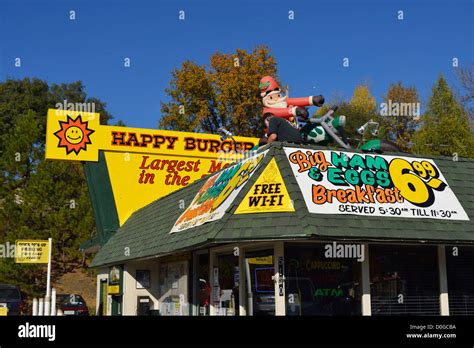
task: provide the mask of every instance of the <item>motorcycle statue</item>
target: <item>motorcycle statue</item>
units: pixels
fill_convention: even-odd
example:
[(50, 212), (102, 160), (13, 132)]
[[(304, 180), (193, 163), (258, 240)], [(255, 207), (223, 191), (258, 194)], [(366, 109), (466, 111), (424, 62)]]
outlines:
[[(354, 149), (349, 143), (344, 131), (344, 127), (346, 122), (346, 116), (342, 115), (333, 116), (337, 110), (337, 106), (330, 108), (325, 115), (317, 118), (310, 118), (306, 119), (298, 116), (293, 119), (294, 126), (299, 130), (302, 136), (304, 144), (313, 144), (321, 146), (327, 146), (334, 143), (346, 150), (352, 150)], [(362, 136), (355, 149), (369, 153), (396, 152), (401, 152), (400, 148), (392, 141), (376, 139), (365, 140), (369, 131), (374, 136), (378, 136), (379, 123), (372, 120), (370, 120), (356, 130)], [(233, 140), (233, 134), (221, 126), (218, 130), (222, 141), (229, 139)], [(258, 145), (251, 150), (255, 150), (259, 147)]]
[[(344, 131), (344, 127), (346, 122), (346, 116), (342, 115), (334, 116), (338, 106), (329, 109), (326, 114), (318, 118), (313, 118), (305, 119), (301, 117), (295, 117), (294, 120), (296, 128), (299, 129), (305, 144), (314, 144), (322, 146), (326, 146), (332, 143), (335, 143), (344, 149), (349, 150), (353, 149), (349, 143)], [(370, 120), (356, 130), (361, 136), (356, 149), (366, 152), (373, 152), (378, 153), (387, 152), (401, 152), (400, 148), (392, 141), (376, 139), (371, 139), (366, 141), (366, 136), (369, 131), (374, 136), (378, 136), (379, 123), (372, 120)]]

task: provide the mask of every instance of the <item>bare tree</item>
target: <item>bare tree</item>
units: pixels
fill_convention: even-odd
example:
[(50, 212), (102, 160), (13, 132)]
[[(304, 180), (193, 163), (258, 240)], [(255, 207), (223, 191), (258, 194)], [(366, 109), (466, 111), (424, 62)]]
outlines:
[(455, 69), (455, 73), (458, 80), (460, 84), (461, 90), (459, 97), (460, 101), (468, 112), (471, 122), (474, 122), (474, 64), (464, 67), (459, 67)]

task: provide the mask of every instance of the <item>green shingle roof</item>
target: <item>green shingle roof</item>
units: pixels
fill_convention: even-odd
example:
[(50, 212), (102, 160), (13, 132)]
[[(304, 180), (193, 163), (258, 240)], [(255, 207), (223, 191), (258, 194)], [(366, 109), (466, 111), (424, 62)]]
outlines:
[[(318, 147), (276, 143), (272, 143), (269, 147), (269, 151), (262, 163), (231, 205), (222, 219), (204, 224), (187, 230), (170, 234), (170, 230), (183, 211), (180, 207), (180, 202), (184, 201), (186, 207), (190, 204), (204, 182), (206, 178), (198, 180), (186, 187), (159, 199), (135, 212), (116, 232), (97, 254), (92, 263), (92, 267), (126, 262), (131, 260), (154, 257), (195, 248), (205, 245), (230, 242), (275, 239), (295, 239), (310, 238), (326, 240), (392, 241), (417, 242), (439, 242), (453, 244), (474, 244), (474, 161), (469, 159), (460, 159), (456, 162), (446, 156), (433, 158), (469, 217), (471, 221), (460, 221), (425, 219), (346, 215), (310, 214), (307, 209), (303, 198), (284, 152), (283, 146), (314, 149)], [(286, 186), (295, 208), (295, 212), (285, 213), (233, 214), (238, 205), (269, 162), (274, 156)]]

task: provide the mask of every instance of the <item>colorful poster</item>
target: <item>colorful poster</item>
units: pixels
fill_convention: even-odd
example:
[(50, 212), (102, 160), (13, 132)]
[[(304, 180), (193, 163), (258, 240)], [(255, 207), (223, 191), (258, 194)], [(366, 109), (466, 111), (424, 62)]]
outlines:
[(412, 218), (423, 218), (457, 220), (469, 220), (469, 218), (441, 172), (433, 160), (429, 159), (354, 153), (337, 151), (290, 148), (285, 148), (286, 155), (310, 213), (327, 214), (349, 214), (371, 216), (382, 216)]
[(228, 167), (209, 178), (201, 188), (189, 206), (179, 218), (174, 225), (170, 233), (176, 232), (199, 226), (207, 222), (221, 219), (235, 198), (257, 169), (268, 151), (267, 150)]
[(276, 162), (275, 158), (272, 158), (268, 165), (260, 175), (246, 195), (235, 212), (235, 214), (261, 213), (276, 212), (294, 212), (294, 208), (286, 187)]

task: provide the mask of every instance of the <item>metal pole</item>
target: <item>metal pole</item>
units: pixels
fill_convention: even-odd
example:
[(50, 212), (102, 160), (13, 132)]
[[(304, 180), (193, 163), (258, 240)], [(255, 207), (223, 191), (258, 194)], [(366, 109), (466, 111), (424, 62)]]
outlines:
[(285, 282), (284, 259), (284, 245), (282, 241), (274, 242), (274, 278), (275, 282), (274, 286), (275, 302), (275, 315), (282, 316), (286, 315), (286, 305)]
[(365, 256), (361, 266), (362, 286), (362, 316), (372, 316), (371, 309), (371, 303), (370, 280), (370, 276), (369, 247), (367, 243), (364, 244)]
[(45, 300), (45, 304), (44, 313), (46, 316), (50, 315), (51, 305), (51, 288), (50, 284), (51, 276), (51, 262), (52, 242), (52, 238), (48, 238), (48, 242), (49, 246), (48, 251), (48, 259), (47, 278), (46, 295)]
[(216, 295), (215, 293), (216, 289), (214, 285), (215, 280), (214, 279), (214, 273), (215, 255), (211, 250), (209, 253), (209, 278), (211, 289), (210, 296), (210, 300), (209, 311), (210, 311), (209, 315), (211, 316), (215, 316), (216, 314), (216, 308), (214, 299)]
[(438, 245), (438, 265), (440, 296), (439, 294), (440, 301), (440, 314), (443, 316), (449, 316), (449, 307), (448, 288), (447, 275), (446, 260), (445, 245)]
[(249, 316), (253, 316), (253, 295), (251, 290), (251, 286), (250, 269), (248, 260), (246, 257), (245, 261), (246, 277), (247, 292), (248, 306), (248, 312), (247, 312)]
[(56, 289), (54, 288), (52, 288), (51, 299), (51, 316), (55, 316), (57, 315), (56, 306)]
[(246, 275), (244, 278), (243, 274), (247, 274), (245, 272), (245, 249), (243, 248), (239, 248), (239, 272), (240, 276), (239, 289), (239, 315), (241, 316), (245, 316), (246, 314), (246, 307), (245, 303), (246, 297)]

